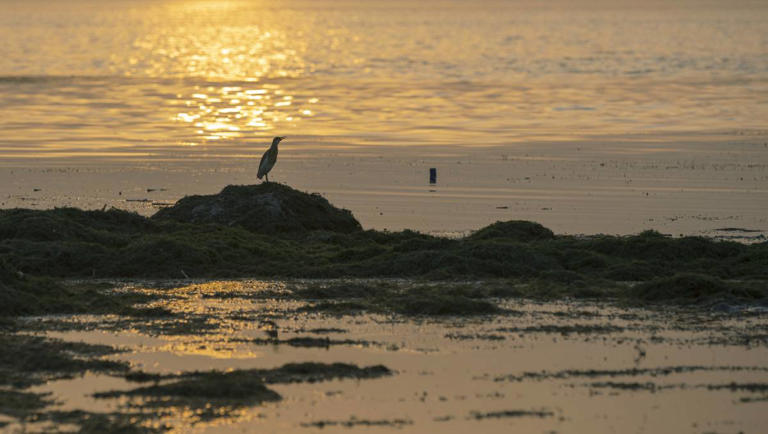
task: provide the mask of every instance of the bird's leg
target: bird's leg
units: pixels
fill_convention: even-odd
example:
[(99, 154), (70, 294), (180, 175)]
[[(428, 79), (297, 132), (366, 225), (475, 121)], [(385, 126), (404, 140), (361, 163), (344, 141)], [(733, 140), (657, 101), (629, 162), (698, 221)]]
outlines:
[(265, 174), (266, 178), (266, 182), (269, 182), (268, 175), (269, 174)]

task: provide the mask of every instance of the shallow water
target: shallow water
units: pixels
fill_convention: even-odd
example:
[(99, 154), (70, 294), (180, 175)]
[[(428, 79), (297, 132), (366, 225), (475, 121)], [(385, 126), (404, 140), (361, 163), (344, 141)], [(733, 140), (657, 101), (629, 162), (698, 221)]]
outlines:
[(276, 132), (291, 137), (290, 147), (331, 151), (377, 144), (389, 146), (502, 146), (511, 151), (522, 142), (587, 140), (594, 136), (646, 134), (669, 141), (676, 135), (765, 129), (768, 56), (764, 49), (768, 34), (768, 8), (763, 2), (661, 2), (644, 5), (586, 0), (572, 2), (484, 1), (385, 2), (311, 1), (252, 2), (231, 0), (170, 2), (82, 1), (63, 3), (35, 0), (24, 3), (4, 1), (0, 13), (0, 36), (6, 42), (0, 52), (0, 90), (3, 96), (4, 135), (0, 147), (0, 157), (16, 160), (28, 158), (125, 161), (234, 159), (252, 155), (247, 145)]
[[(767, 324), (764, 310), (746, 309), (730, 315), (700, 309), (626, 309), (603, 303), (573, 302), (542, 303), (525, 300), (502, 301), (506, 314), (471, 318), (409, 318), (397, 316), (367, 315), (336, 317), (296, 311), (303, 303), (260, 298), (260, 291), (278, 291), (304, 285), (307, 281), (283, 282), (238, 281), (200, 283), (163, 289), (170, 301), (159, 302), (177, 312), (186, 312), (186, 317), (206, 320), (185, 325), (177, 320), (133, 320), (116, 317), (55, 317), (29, 321), (43, 327), (51, 337), (126, 347), (128, 352), (110, 357), (131, 362), (132, 368), (158, 373), (216, 369), (271, 368), (288, 363), (305, 361), (353, 363), (362, 366), (382, 364), (397, 372), (393, 376), (372, 380), (341, 380), (311, 384), (269, 385), (284, 397), (282, 401), (244, 409), (211, 421), (199, 421), (192, 412), (177, 408), (157, 422), (172, 423), (177, 431), (189, 432), (238, 432), (255, 429), (296, 433), (316, 432), (323, 421), (323, 432), (349, 432), (348, 424), (357, 430), (423, 432), (507, 432), (511, 429), (540, 432), (759, 432), (768, 403)], [(137, 387), (117, 378), (89, 374), (79, 379), (55, 381), (34, 390), (53, 392), (62, 409), (126, 410), (127, 399), (93, 399), (91, 393)], [(354, 341), (313, 348), (268, 343), (259, 322), (267, 319), (277, 322), (281, 341), (300, 336)], [(130, 285), (127, 290), (154, 291), (151, 287)]]

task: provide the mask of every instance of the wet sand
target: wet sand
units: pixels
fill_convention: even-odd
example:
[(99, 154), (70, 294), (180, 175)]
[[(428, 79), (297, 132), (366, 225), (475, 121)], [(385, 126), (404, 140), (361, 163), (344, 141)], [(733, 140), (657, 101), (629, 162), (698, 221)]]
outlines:
[[(586, 139), (570, 142), (534, 142), (492, 147), (420, 146), (381, 147), (368, 145), (334, 150), (330, 143), (315, 147), (314, 137), (293, 137), (285, 141), (271, 179), (307, 191), (321, 193), (334, 204), (351, 210), (364, 228), (398, 230), (407, 228), (435, 234), (465, 234), (498, 220), (532, 220), (565, 234), (629, 234), (651, 229), (674, 235), (704, 235), (751, 242), (763, 240), (768, 231), (768, 136), (761, 132), (746, 136), (731, 131), (720, 136), (685, 136), (670, 146), (669, 140), (646, 136)], [(51, 159), (9, 160), (0, 167), (0, 206), (38, 209), (65, 206), (93, 209), (115, 207), (149, 215), (186, 195), (215, 193), (228, 184), (254, 184), (260, 146), (247, 144), (248, 152), (237, 159), (114, 161)], [(430, 167), (437, 167), (437, 183), (430, 186), (428, 175)]]
[[(259, 430), (293, 433), (366, 431), (443, 432), (507, 432), (511, 429), (529, 432), (759, 432), (768, 400), (765, 310), (760, 308), (740, 308), (730, 314), (698, 308), (624, 308), (608, 303), (578, 302), (499, 301), (503, 314), (466, 317), (412, 317), (397, 315), (371, 315), (335, 316), (297, 310), (307, 302), (271, 299), (268, 294), (323, 281), (236, 281), (211, 283), (128, 285), (125, 290), (163, 294), (164, 300), (155, 302), (183, 316), (164, 320), (101, 316), (59, 316), (25, 320), (26, 328), (44, 330), (47, 336), (121, 347), (128, 351), (108, 358), (129, 362), (132, 370), (163, 374), (194, 371), (269, 368), (302, 361), (353, 363), (362, 366), (382, 364), (395, 372), (387, 378), (270, 385), (283, 397), (282, 401), (227, 411), (210, 420), (203, 420), (193, 411), (172, 407), (167, 415), (153, 421), (169, 423), (183, 432), (236, 432)], [(126, 411), (143, 402), (140, 398), (95, 399), (93, 393), (137, 388), (138, 384), (102, 374), (87, 374), (83, 377), (56, 381), (30, 389), (36, 392), (52, 392), (59, 410)], [(307, 347), (288, 344), (296, 337), (326, 339), (327, 345)], [(264, 330), (263, 321), (274, 321), (280, 333), (272, 342)], [(389, 281), (399, 285), (410, 285), (405, 281)]]

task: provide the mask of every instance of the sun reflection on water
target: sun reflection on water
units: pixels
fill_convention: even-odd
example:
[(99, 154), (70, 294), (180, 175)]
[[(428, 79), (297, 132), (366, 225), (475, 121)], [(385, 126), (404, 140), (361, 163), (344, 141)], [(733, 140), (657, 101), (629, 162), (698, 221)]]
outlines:
[(310, 106), (316, 105), (320, 99), (313, 97), (304, 97), (300, 98), (286, 94), (280, 86), (272, 84), (264, 84), (257, 87), (229, 86), (197, 86), (193, 94), (177, 96), (185, 110), (176, 114), (172, 119), (177, 122), (189, 124), (200, 141), (212, 141), (243, 137), (277, 129), (286, 124), (293, 127), (301, 120), (315, 115), (316, 109), (310, 109)]
[[(164, 300), (148, 303), (147, 308), (165, 308), (181, 316), (167, 319), (162, 317), (152, 321), (148, 325), (164, 332), (163, 342), (153, 350), (181, 357), (188, 356), (198, 356), (216, 359), (251, 359), (263, 357), (264, 353), (249, 343), (253, 340), (266, 337), (259, 323), (252, 313), (258, 310), (258, 318), (271, 318), (284, 313), (285, 309), (292, 309), (296, 303), (276, 298), (287, 291), (285, 282), (244, 280), (236, 281), (201, 282), (169, 288), (153, 288), (129, 285), (123, 290), (152, 295), (161, 295)], [(144, 331), (136, 328), (123, 330), (138, 336)]]
[[(181, 109), (171, 118), (176, 123), (188, 126), (191, 131), (188, 141), (200, 143), (234, 139), (274, 130), (284, 126), (294, 127), (302, 119), (315, 115), (317, 110), (308, 108), (319, 101), (314, 94), (300, 98), (289, 94), (274, 80), (295, 79), (304, 76), (311, 68), (306, 61), (307, 43), (301, 32), (292, 31), (284, 19), (269, 19), (275, 13), (266, 7), (257, 17), (251, 16), (247, 19), (239, 14), (245, 6), (243, 2), (217, 2), (173, 4), (168, 6), (172, 22), (137, 38), (132, 45), (129, 75), (160, 77), (174, 76), (210, 80), (208, 85), (197, 85), (176, 95), (177, 101), (170, 104)], [(220, 20), (226, 24), (219, 26), (202, 25), (212, 20)]]

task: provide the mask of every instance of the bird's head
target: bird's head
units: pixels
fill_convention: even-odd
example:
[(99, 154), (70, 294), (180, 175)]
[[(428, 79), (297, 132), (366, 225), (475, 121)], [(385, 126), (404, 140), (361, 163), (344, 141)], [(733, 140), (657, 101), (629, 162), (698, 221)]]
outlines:
[(281, 137), (277, 136), (279, 137), (274, 137), (272, 144), (273, 146), (276, 145), (286, 138), (287, 137)]

